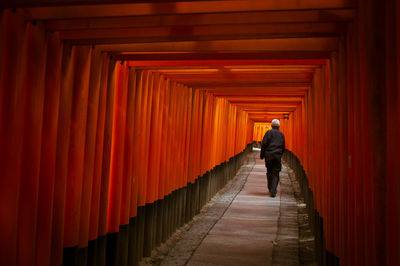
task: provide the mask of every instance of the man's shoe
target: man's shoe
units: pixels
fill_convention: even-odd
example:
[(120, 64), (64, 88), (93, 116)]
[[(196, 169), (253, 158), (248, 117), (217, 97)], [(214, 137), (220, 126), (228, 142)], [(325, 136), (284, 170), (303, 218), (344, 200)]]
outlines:
[(271, 197), (273, 198), (276, 197), (276, 193), (271, 193)]

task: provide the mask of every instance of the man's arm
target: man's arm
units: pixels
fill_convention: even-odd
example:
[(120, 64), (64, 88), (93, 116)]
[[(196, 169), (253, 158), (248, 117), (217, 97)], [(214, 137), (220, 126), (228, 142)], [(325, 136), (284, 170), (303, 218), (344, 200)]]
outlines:
[(268, 131), (267, 131), (264, 136), (262, 142), (260, 154), (260, 159), (264, 159), (265, 157), (265, 148), (267, 147), (268, 143), (268, 139), (267, 135)]

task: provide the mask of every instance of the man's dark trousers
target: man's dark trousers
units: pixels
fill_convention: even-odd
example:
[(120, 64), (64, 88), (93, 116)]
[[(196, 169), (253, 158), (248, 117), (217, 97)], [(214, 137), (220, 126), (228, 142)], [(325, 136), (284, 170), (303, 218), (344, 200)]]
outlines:
[(272, 194), (276, 194), (277, 192), (277, 188), (279, 181), (279, 173), (281, 170), (281, 161), (277, 159), (270, 159), (265, 162), (265, 165), (267, 169), (267, 173), (268, 187), (270, 193)]

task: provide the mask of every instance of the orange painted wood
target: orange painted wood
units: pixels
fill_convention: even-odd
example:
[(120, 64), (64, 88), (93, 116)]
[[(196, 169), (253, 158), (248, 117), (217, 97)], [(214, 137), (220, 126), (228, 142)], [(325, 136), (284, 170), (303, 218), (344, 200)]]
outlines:
[(142, 16), (147, 15), (174, 14), (210, 13), (227, 12), (253, 11), (276, 10), (295, 10), (330, 9), (351, 8), (355, 6), (354, 1), (348, 0), (334, 0), (327, 2), (322, 2), (315, 0), (307, 0), (300, 3), (294, 0), (286, 1), (283, 3), (277, 0), (265, 2), (266, 1), (257, 1), (252, 3), (232, 1), (209, 1), (205, 2), (199, 1), (194, 1), (163, 3), (142, 3), (120, 4), (101, 4), (92, 6), (88, 5), (84, 6), (79, 5), (46, 7), (36, 7), (28, 8), (28, 17), (31, 19), (55, 19), (85, 17), (85, 18), (98, 17)]
[(245, 25), (269, 23), (296, 23), (319, 22), (333, 22), (331, 21), (346, 22), (351, 21), (354, 17), (356, 11), (352, 9), (340, 9), (332, 10), (300, 10), (278, 11), (242, 12), (204, 13), (181, 15), (175, 14), (154, 16), (136, 16), (103, 18), (79, 18), (72, 20), (67, 20), (59, 19), (46, 21), (46, 25), (49, 30), (59, 31), (66, 30), (92, 29), (115, 28), (156, 27), (184, 26), (189, 27), (195, 25), (207, 25), (211, 23), (214, 25), (233, 25), (237, 26), (243, 24)]
[(47, 34), (47, 49), (45, 84), (45, 94), (43, 114), (43, 127), (41, 144), (40, 169), (38, 199), (37, 227), (36, 242), (36, 265), (50, 266), (51, 248), (52, 228), (55, 182), (56, 164), (57, 134), (60, 97), (60, 88), (62, 52), (62, 46), (58, 34)]
[(295, 38), (254, 39), (234, 40), (222, 40), (200, 41), (176, 41), (153, 43), (149, 42), (145, 43), (132, 43), (110, 44), (98, 44), (99, 49), (110, 52), (153, 52), (155, 51), (168, 53), (185, 52), (195, 53), (206, 52), (212, 52), (216, 53), (221, 52), (257, 52), (255, 53), (276, 51), (281, 52), (296, 52), (300, 51), (309, 52), (327, 52), (336, 50), (338, 39), (335, 37), (322, 37), (304, 38), (299, 37)]
[(258, 52), (252, 52), (233, 53), (223, 52), (215, 54), (213, 53), (168, 53), (137, 53), (139, 54), (125, 52), (121, 54), (115, 54), (116, 58), (122, 60), (129, 60), (129, 66), (144, 67), (150, 68), (159, 67), (180, 67), (184, 66), (190, 68), (190, 67), (207, 66), (261, 65), (318, 65), (325, 64), (331, 53), (314, 51), (310, 52), (305, 51), (297, 52), (290, 51), (280, 52), (281, 51), (273, 52), (263, 51), (262, 53)]
[(38, 207), (38, 195), (40, 168), (40, 158), (42, 134), (43, 113), (45, 92), (45, 86), (46, 54), (47, 50), (46, 41), (46, 35), (44, 31), (43, 25), (34, 26), (29, 22), (26, 27), (25, 38), (25, 44), (22, 55), (23, 65), (21, 69), (20, 76), (23, 88), (24, 105), (19, 107), (25, 112), (23, 145), (21, 181), (19, 192), (18, 211), (18, 250), (17, 265), (35, 264), (36, 222)]
[(61, 86), (59, 112), (58, 121), (56, 157), (56, 168), (54, 188), (54, 196), (53, 215), (51, 249), (51, 265), (58, 265), (62, 264), (62, 260), (64, 243), (64, 219), (65, 209), (66, 187), (68, 168), (68, 156), (70, 135), (71, 115), (74, 73), (73, 69), (74, 63), (74, 54), (72, 51), (70, 46), (64, 44), (63, 49), (61, 76)]
[(129, 68), (128, 76), (127, 99), (126, 121), (126, 125), (124, 159), (122, 179), (121, 207), (120, 214), (120, 224), (122, 225), (129, 224), (130, 212), (132, 201), (132, 188), (134, 187), (133, 182), (135, 182), (133, 175), (133, 156), (135, 156), (133, 152), (134, 125), (135, 111), (136, 83), (136, 73), (133, 68)]
[(157, 158), (159, 154), (160, 145), (158, 137), (158, 133), (160, 125), (160, 86), (160, 75), (152, 75), (153, 82), (151, 87), (149, 89), (153, 92), (150, 100), (151, 102), (151, 114), (149, 124), (149, 134), (148, 159), (147, 182), (146, 203), (151, 203), (155, 201), (156, 197), (158, 184), (157, 175), (159, 165), (157, 165)]
[(87, 247), (89, 238), (90, 217), (92, 201), (93, 182), (95, 162), (96, 140), (99, 107), (102, 63), (103, 63), (100, 51), (93, 48), (91, 58), (91, 64), (89, 84), (88, 105), (86, 128), (85, 146), (84, 165), (83, 173), (82, 194), (80, 217), (79, 238), (79, 248)]
[(8, 265), (16, 265), (17, 257), (18, 204), (18, 193), (20, 185), (20, 177), (22, 166), (22, 147), (24, 113), (20, 107), (23, 106), (22, 87), (18, 82), (21, 78), (19, 73), (21, 69), (21, 63), (22, 55), (15, 60), (16, 56), (21, 53), (22, 49), (25, 27), (21, 19), (22, 12), (13, 14), (8, 10), (3, 10), (1, 20), (1, 27), (0, 50), (2, 63), (0, 75), (0, 145), (1, 151), (0, 155), (0, 166), (2, 170), (2, 178), (0, 178), (0, 214), (2, 218), (0, 221), (0, 228), (2, 237), (0, 243), (1, 254), (0, 259), (1, 264)]
[(100, 85), (100, 91), (98, 109), (98, 114), (96, 134), (96, 146), (94, 162), (92, 190), (90, 213), (89, 241), (96, 239), (99, 235), (99, 219), (100, 205), (102, 177), (103, 163), (103, 152), (105, 141), (104, 142), (105, 133), (106, 113), (107, 105), (108, 87), (109, 69), (110, 65), (109, 58), (105, 53), (101, 57), (102, 63)]
[(203, 93), (199, 93), (198, 99), (199, 103), (199, 107), (197, 113), (197, 119), (198, 123), (197, 128), (197, 132), (196, 139), (198, 155), (197, 155), (195, 163), (195, 179), (197, 179), (197, 177), (201, 176), (202, 166), (202, 162), (201, 160), (203, 143), (202, 136), (201, 134), (203, 129), (204, 121), (202, 117), (204, 110), (204, 98), (202, 94)]
[(199, 92), (200, 91), (196, 90), (192, 93), (192, 101), (191, 112), (190, 117), (191, 115), (190, 137), (190, 142), (189, 149), (190, 149), (188, 157), (188, 182), (193, 184), (197, 176), (196, 169), (196, 161), (197, 157), (196, 155), (198, 152), (196, 143), (197, 144), (199, 141), (197, 136), (198, 128), (198, 123), (197, 114), (199, 107)]
[(145, 85), (146, 97), (145, 113), (144, 118), (143, 124), (144, 130), (144, 140), (142, 146), (142, 176), (143, 180), (142, 185), (142, 195), (140, 198), (141, 202), (140, 206), (144, 206), (147, 202), (147, 198), (149, 177), (149, 167), (150, 163), (149, 160), (150, 148), (151, 124), (152, 108), (154, 89), (154, 76), (151, 75), (151, 72), (147, 72), (147, 76)]
[(106, 105), (105, 116), (104, 135), (103, 152), (102, 165), (101, 176), (99, 214), (98, 235), (101, 236), (105, 235), (107, 232), (107, 226), (109, 189), (110, 167), (112, 150), (113, 122), (114, 103), (117, 70), (115, 61), (110, 60), (108, 69), (108, 73), (104, 75), (108, 75), (107, 82), (108, 80), (107, 86)]
[(72, 53), (74, 57), (73, 73), (74, 71), (73, 86), (73, 90), (71, 114), (70, 137), (68, 155), (68, 167), (66, 185), (65, 213), (64, 222), (64, 247), (70, 247), (78, 245), (79, 241), (80, 219), (80, 215), (82, 200), (83, 170), (84, 165), (87, 112), (88, 104), (89, 84), (91, 60), (91, 48), (83, 46), (81, 47), (72, 47)]
[(145, 147), (146, 125), (146, 115), (148, 108), (147, 109), (148, 101), (148, 97), (149, 91), (147, 88), (149, 80), (149, 76), (150, 76), (148, 71), (144, 71), (142, 74), (142, 97), (139, 105), (141, 110), (139, 114), (140, 120), (140, 126), (137, 128), (140, 129), (139, 137), (139, 155), (137, 163), (139, 169), (138, 176), (139, 180), (138, 197), (138, 206), (144, 206), (146, 202), (145, 201), (146, 194), (145, 187), (147, 181), (145, 177), (146, 172), (145, 171), (145, 166), (144, 161), (146, 160), (145, 153)]
[(125, 144), (127, 99), (128, 91), (128, 68), (120, 62), (116, 62), (116, 80), (114, 102), (114, 112), (112, 132), (111, 153), (110, 175), (108, 209), (107, 232), (118, 232), (120, 223), (121, 195), (122, 191), (124, 160)]
[(162, 117), (160, 122), (162, 122), (162, 126), (160, 131), (161, 135), (161, 139), (160, 144), (162, 148), (160, 150), (160, 170), (159, 175), (160, 175), (158, 187), (158, 199), (163, 199), (167, 195), (166, 184), (168, 181), (167, 164), (168, 166), (169, 157), (167, 157), (168, 152), (169, 122), (169, 116), (170, 96), (169, 81), (165, 80), (163, 85), (164, 95), (164, 99), (162, 105)]
[(136, 86), (135, 109), (134, 127), (133, 144), (133, 173), (134, 185), (132, 193), (131, 213), (131, 217), (135, 217), (137, 213), (137, 209), (139, 202), (139, 195), (141, 195), (141, 191), (142, 181), (140, 169), (141, 161), (141, 151), (140, 149), (143, 137), (142, 117), (143, 91), (144, 75), (144, 71), (137, 71)]
[[(177, 122), (178, 124), (177, 117), (177, 106), (179, 103), (177, 99), (177, 92), (176, 83), (172, 81), (171, 88), (171, 96), (173, 100), (172, 104), (171, 115), (171, 134), (169, 152), (169, 157), (172, 158), (172, 157), (177, 158), (177, 151), (178, 153), (177, 146)], [(175, 190), (177, 186), (177, 178), (176, 174), (177, 168), (177, 160), (174, 160), (169, 162), (169, 168), (168, 168), (170, 183), (168, 187), (168, 193), (172, 193)]]
[(185, 131), (185, 135), (186, 135), (184, 152), (185, 162), (184, 169), (183, 173), (185, 178), (185, 186), (191, 181), (191, 177), (189, 171), (190, 166), (191, 151), (190, 153), (191, 148), (192, 126), (193, 122), (192, 118), (193, 104), (194, 106), (193, 98), (194, 90), (190, 88), (187, 88), (188, 96), (187, 94), (186, 107), (186, 117), (187, 123)]
[[(387, 251), (386, 249), (387, 265), (393, 264), (392, 265), (400, 264), (400, 255), (396, 248), (396, 243), (400, 234), (400, 228), (397, 226), (400, 222), (400, 201), (395, 198), (399, 196), (400, 182), (399, 178), (400, 172), (396, 161), (398, 150), (396, 147), (400, 147), (400, 143), (398, 138), (395, 137), (400, 135), (400, 123), (399, 118), (400, 98), (399, 94), (400, 88), (400, 68), (398, 62), (397, 64), (397, 69), (390, 67), (387, 69), (390, 80), (389, 84), (387, 84), (387, 107), (386, 111), (388, 115), (388, 121), (393, 121), (386, 125), (388, 132), (386, 158), (387, 158), (386, 169), (387, 183), (386, 202), (388, 210), (388, 217), (392, 217), (386, 220), (386, 243)], [(399, 3), (395, 1), (390, 2), (389, 10), (395, 10), (390, 18), (389, 23), (393, 23), (395, 27), (388, 27), (386, 35), (390, 42), (390, 49), (396, 56), (391, 56), (387, 63), (389, 65), (400, 60), (400, 36), (399, 32), (400, 26), (400, 7)], [(393, 35), (396, 35), (395, 42), (393, 42)]]
[(171, 173), (172, 169), (171, 168), (171, 162), (168, 158), (172, 158), (172, 152), (175, 152), (172, 148), (172, 140), (173, 136), (172, 129), (172, 117), (174, 102), (174, 97), (172, 85), (172, 82), (168, 82), (167, 87), (167, 92), (169, 96), (168, 109), (168, 119), (167, 121), (168, 123), (166, 127), (166, 131), (167, 137), (165, 147), (166, 151), (165, 152), (165, 174), (164, 191), (164, 195), (169, 195), (171, 192), (171, 182), (172, 184)]
[(295, 35), (306, 37), (311, 37), (320, 35), (329, 36), (334, 36), (344, 32), (346, 24), (342, 24), (329, 22), (323, 23), (298, 23), (292, 24), (290, 23), (274, 24), (228, 25), (184, 26), (162, 27), (128, 28), (125, 24), (122, 28), (89, 29), (60, 31), (60, 35), (61, 39), (71, 41), (75, 44), (84, 44), (93, 43), (97, 44), (112, 43), (147, 42), (152, 43), (164, 41), (182, 40), (189, 41), (202, 41), (228, 39), (232, 40), (237, 39), (247, 39), (263, 37), (289, 37)]
[(164, 174), (164, 167), (162, 167), (164, 158), (164, 151), (163, 151), (165, 143), (166, 137), (165, 129), (166, 125), (166, 101), (167, 95), (166, 88), (167, 80), (162, 76), (160, 76), (159, 81), (160, 92), (159, 109), (158, 117), (159, 125), (157, 129), (157, 142), (159, 146), (159, 151), (156, 155), (155, 165), (157, 166), (156, 177), (156, 181), (155, 179), (157, 190), (156, 188), (155, 199), (156, 201), (162, 199), (164, 195), (164, 190), (163, 183), (166, 181), (161, 179), (165, 179)]

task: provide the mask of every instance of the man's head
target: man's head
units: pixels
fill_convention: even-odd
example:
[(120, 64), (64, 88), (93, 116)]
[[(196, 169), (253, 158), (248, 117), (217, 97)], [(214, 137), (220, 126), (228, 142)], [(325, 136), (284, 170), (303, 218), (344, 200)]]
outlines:
[(277, 119), (273, 119), (271, 125), (273, 128), (279, 128), (280, 126), (280, 121)]

